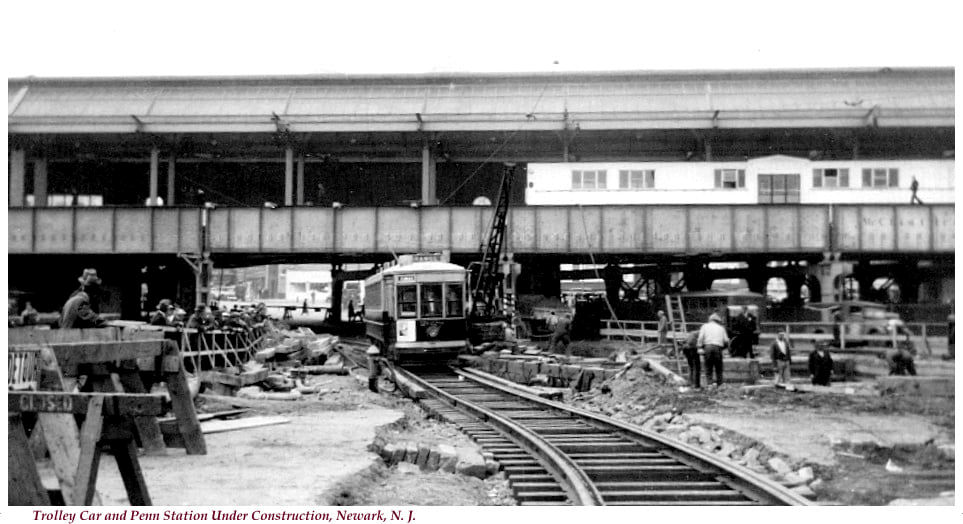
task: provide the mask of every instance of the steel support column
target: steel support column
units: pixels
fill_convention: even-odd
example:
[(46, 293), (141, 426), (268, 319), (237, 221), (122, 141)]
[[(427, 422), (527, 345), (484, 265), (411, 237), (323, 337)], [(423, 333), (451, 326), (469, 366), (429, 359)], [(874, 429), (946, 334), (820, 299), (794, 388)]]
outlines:
[(331, 308), (329, 311), (329, 321), (338, 325), (342, 320), (342, 310), (343, 288), (345, 277), (342, 264), (333, 264), (331, 271)]
[(158, 205), (159, 164), (159, 149), (155, 147), (151, 150), (150, 159), (149, 184), (149, 193), (148, 206), (154, 206)]
[(421, 199), (423, 205), (437, 205), (436, 187), (437, 185), (436, 166), (436, 161), (433, 156), (429, 145), (425, 144), (422, 149), (422, 170)]
[(296, 204), (300, 206), (304, 204), (304, 154), (299, 154), (297, 159), (296, 176)]
[(34, 207), (46, 207), (47, 201), (48, 183), (48, 164), (46, 158), (36, 159), (34, 166), (34, 174), (33, 185)]
[(9, 191), (8, 200), (8, 205), (12, 207), (19, 207), (24, 205), (25, 201), (25, 189), (26, 157), (24, 149), (15, 149), (10, 151)]
[(292, 148), (288, 147), (285, 151), (285, 182), (284, 205), (289, 206), (293, 205), (294, 197), (293, 193), (294, 173), (294, 153)]
[(172, 151), (168, 159), (167, 182), (167, 198), (166, 203), (169, 207), (175, 205), (175, 196), (176, 194), (175, 187), (176, 155)]

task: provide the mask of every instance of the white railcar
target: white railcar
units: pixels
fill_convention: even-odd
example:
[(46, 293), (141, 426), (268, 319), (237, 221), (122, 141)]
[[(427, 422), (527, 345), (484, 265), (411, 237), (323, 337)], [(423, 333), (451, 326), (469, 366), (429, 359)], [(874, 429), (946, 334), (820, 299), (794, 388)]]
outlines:
[(954, 203), (954, 160), (849, 160), (817, 161), (780, 155), (776, 155), (739, 162), (529, 163), (527, 172), (526, 205), (675, 204), (780, 204), (789, 203), (812, 204), (910, 204), (913, 179), (918, 183), (917, 197), (925, 204)]

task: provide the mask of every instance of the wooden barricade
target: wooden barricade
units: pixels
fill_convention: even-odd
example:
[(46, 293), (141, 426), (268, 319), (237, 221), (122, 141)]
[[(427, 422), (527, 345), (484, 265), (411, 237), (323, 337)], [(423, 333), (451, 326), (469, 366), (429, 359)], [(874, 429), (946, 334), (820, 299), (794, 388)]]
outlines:
[(8, 505), (51, 505), (55, 499), (44, 487), (28, 444), (26, 431), (29, 425), (23, 414), (37, 414), (39, 420), (44, 415), (85, 416), (80, 432), (75, 458), (69, 463), (59, 464), (68, 473), (70, 490), (60, 490), (64, 505), (89, 505), (95, 502), (96, 484), (102, 447), (109, 448), (118, 466), (130, 503), (138, 506), (151, 504), (147, 486), (139, 465), (132, 417), (156, 416), (163, 413), (163, 397), (159, 395), (104, 393), (10, 392), (8, 396)]
[[(159, 334), (146, 332), (122, 333), (118, 328), (49, 330), (13, 329), (9, 331), (8, 361), (25, 363), (32, 361), (39, 363), (31, 381), (26, 363), (16, 373), (8, 374), (8, 387), (12, 390), (36, 389), (72, 392), (81, 384), (84, 392), (145, 394), (155, 382), (166, 382), (179, 434), (177, 439), (189, 454), (206, 454), (206, 447), (194, 408), (182, 359), (175, 342), (157, 338)], [(55, 443), (75, 439), (76, 427), (71, 433), (69, 421), (62, 420), (55, 424), (52, 420), (38, 428), (40, 437), (30, 439), (36, 453), (49, 451), (56, 467)], [(134, 419), (138, 440), (145, 451), (160, 454), (165, 452), (165, 440), (155, 416), (142, 415)], [(57, 472), (62, 485), (66, 478), (63, 471)], [(44, 428), (51, 424), (53, 434), (47, 435)], [(50, 353), (46, 359), (42, 358), (44, 352)], [(134, 340), (120, 340), (124, 337)]]

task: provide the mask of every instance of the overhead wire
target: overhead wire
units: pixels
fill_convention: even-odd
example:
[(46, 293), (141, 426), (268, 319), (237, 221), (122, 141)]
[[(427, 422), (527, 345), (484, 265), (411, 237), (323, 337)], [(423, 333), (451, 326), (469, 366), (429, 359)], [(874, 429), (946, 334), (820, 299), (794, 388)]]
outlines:
[[(513, 138), (525, 127), (523, 123), (504, 139), (500, 145), (493, 150), (471, 174), (462, 181), (450, 194), (438, 203), (443, 206), (446, 203), (472, 179), (480, 172), (484, 166), (507, 145), (509, 141)], [(535, 112), (548, 87), (548, 83), (546, 82), (535, 101), (531, 110), (526, 115), (526, 121), (534, 119)]]

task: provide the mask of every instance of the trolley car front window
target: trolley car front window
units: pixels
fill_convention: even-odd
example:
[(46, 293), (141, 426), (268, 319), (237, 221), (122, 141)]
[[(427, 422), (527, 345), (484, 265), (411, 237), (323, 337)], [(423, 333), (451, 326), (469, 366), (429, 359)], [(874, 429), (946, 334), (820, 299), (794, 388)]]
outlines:
[(458, 284), (447, 284), (446, 290), (447, 290), (446, 300), (447, 316), (450, 317), (459, 317), (463, 316), (463, 296), (462, 285)]
[(417, 316), (417, 302), (416, 287), (413, 285), (397, 286), (398, 308), (399, 317), (406, 318), (413, 318)]
[(421, 284), (421, 317), (440, 317), (443, 315), (442, 302), (442, 284)]

